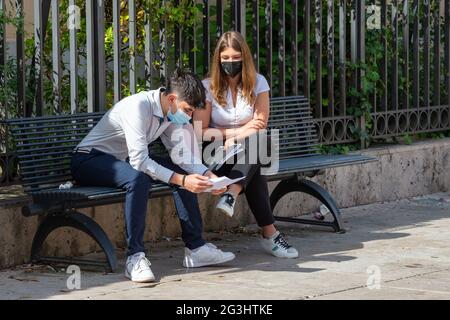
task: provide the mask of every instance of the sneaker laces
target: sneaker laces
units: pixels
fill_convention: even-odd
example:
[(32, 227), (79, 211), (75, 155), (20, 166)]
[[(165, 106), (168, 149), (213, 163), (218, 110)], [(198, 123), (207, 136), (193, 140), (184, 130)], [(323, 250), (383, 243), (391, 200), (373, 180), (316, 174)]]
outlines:
[(206, 243), (207, 246), (214, 249), (217, 249), (217, 246), (213, 245), (215, 244), (210, 243)]
[(287, 250), (288, 249), (292, 247), (285, 239), (281, 233), (274, 239), (274, 243)]
[(225, 199), (225, 203), (231, 207), (233, 206), (235, 200), (233, 196), (231, 194), (227, 193), (226, 192), (223, 196)]
[[(139, 256), (141, 257), (138, 257), (134, 265), (134, 270), (138, 270), (141, 266), (150, 268), (151, 264), (149, 260), (144, 256)], [(142, 266), (141, 263), (144, 263)]]

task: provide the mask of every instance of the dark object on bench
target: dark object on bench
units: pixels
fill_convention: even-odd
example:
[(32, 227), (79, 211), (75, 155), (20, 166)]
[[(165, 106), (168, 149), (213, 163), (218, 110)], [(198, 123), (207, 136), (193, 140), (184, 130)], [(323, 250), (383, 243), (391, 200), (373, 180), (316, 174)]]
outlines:
[[(123, 189), (100, 187), (86, 187), (76, 186), (70, 189), (59, 189), (59, 185), (73, 180), (70, 170), (70, 161), (72, 152), (75, 147), (101, 118), (104, 113), (86, 113), (82, 114), (12, 119), (7, 121), (8, 127), (15, 142), (22, 182), (26, 192), (32, 197), (33, 202), (21, 209), (24, 216), (45, 215), (34, 237), (31, 252), (31, 261), (35, 263), (70, 263), (96, 265), (105, 265), (99, 262), (74, 259), (47, 257), (42, 256), (42, 245), (49, 234), (57, 228), (70, 227), (83, 231), (94, 239), (105, 253), (107, 259), (106, 270), (114, 272), (118, 266), (114, 247), (103, 230), (94, 220), (83, 214), (79, 213), (77, 209), (124, 202), (126, 193)], [(374, 159), (362, 156), (329, 156), (319, 155), (316, 149), (317, 141), (308, 102), (304, 97), (272, 98), (270, 128), (280, 129), (280, 171), (276, 175), (268, 176), (269, 180), (281, 180), (271, 195), (272, 209), (281, 197), (289, 192), (298, 191), (305, 192), (317, 198), (328, 207), (334, 217), (333, 222), (277, 217), (277, 220), (331, 226), (337, 231), (343, 230), (339, 211), (333, 199), (323, 188), (303, 178), (309, 174), (314, 174), (325, 168), (366, 162)], [(178, 190), (164, 183), (153, 185), (149, 197), (157, 197), (171, 195)], [(157, 143), (152, 147), (161, 150), (161, 146)]]

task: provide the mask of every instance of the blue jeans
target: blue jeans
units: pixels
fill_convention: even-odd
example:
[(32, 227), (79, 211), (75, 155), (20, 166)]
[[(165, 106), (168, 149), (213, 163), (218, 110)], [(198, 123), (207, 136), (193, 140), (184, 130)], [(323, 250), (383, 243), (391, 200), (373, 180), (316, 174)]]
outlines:
[[(71, 165), (72, 176), (79, 185), (90, 186), (100, 186), (125, 189), (127, 192), (125, 202), (126, 237), (128, 246), (127, 255), (131, 255), (140, 252), (145, 252), (144, 241), (145, 220), (147, 211), (147, 203), (152, 185), (155, 181), (145, 173), (136, 170), (127, 162), (119, 160), (108, 154), (94, 149), (89, 153), (75, 153), (72, 158)], [(196, 195), (184, 189), (173, 188), (173, 196), (182, 230), (182, 238), (188, 248), (192, 250), (205, 244), (202, 234), (202, 220)], [(151, 157), (154, 161), (178, 173), (185, 174), (183, 170), (177, 166), (168, 158)]]

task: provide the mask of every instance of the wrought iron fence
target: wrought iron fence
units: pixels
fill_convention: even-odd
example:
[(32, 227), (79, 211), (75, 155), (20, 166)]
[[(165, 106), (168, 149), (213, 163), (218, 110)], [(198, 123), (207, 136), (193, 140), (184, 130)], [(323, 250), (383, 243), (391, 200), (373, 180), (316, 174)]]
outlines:
[[(5, 19), (0, 19), (0, 83), (6, 93), (8, 58), (15, 60), (15, 94), (0, 101), (0, 117), (24, 116), (86, 111), (91, 112), (105, 110), (126, 95), (161, 85), (175, 65), (187, 65), (199, 75), (207, 75), (213, 50), (218, 37), (226, 30), (238, 30), (245, 36), (252, 50), (256, 68), (269, 80), (272, 96), (305, 95), (310, 99), (321, 143), (325, 145), (360, 141), (363, 148), (368, 139), (384, 138), (416, 133), (450, 130), (450, 1), (446, 0), (366, 0), (231, 1), (97, 0), (34, 0), (34, 25), (30, 36), (17, 25), (13, 50), (7, 50), (5, 43)], [(195, 10), (180, 14), (180, 21), (188, 20), (192, 23), (180, 24), (163, 15), (160, 8), (195, 7), (200, 14), (195, 16)], [(11, 16), (24, 17), (23, 0), (15, 0), (11, 7)], [(7, 160), (0, 160), (0, 184), (11, 180), (4, 164)], [(1, 148), (7, 152), (8, 143), (3, 130)], [(4, 13), (6, 0), (0, 0), (0, 11)]]

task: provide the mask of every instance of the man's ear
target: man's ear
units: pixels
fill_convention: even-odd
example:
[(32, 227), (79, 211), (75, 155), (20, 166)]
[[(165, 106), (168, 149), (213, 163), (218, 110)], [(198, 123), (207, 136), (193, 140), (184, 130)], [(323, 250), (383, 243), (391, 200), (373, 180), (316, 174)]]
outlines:
[(177, 100), (177, 95), (174, 93), (169, 93), (167, 97), (169, 102), (171, 103), (175, 103), (176, 98)]

